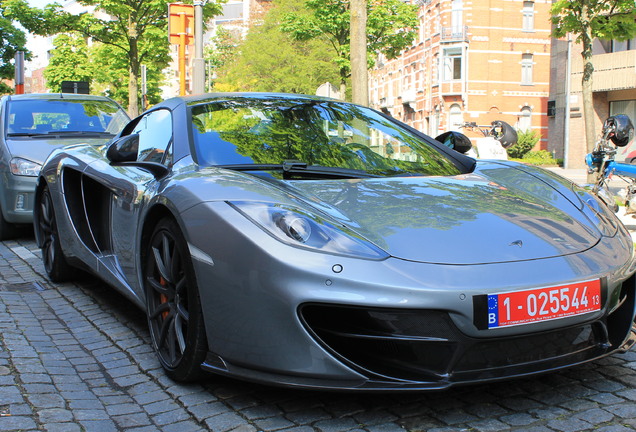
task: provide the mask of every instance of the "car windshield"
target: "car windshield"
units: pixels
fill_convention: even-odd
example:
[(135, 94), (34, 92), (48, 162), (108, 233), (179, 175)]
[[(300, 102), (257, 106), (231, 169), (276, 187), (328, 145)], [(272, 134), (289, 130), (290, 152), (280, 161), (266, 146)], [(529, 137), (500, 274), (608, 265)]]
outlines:
[(370, 109), (346, 103), (321, 100), (226, 99), (192, 106), (192, 122), (195, 151), (199, 165), (216, 166), (245, 170), (296, 171), (308, 169), (315, 173), (319, 167), (336, 168), (364, 175), (385, 176), (420, 175), (457, 175), (461, 172), (452, 161), (422, 138)]
[(90, 99), (83, 100), (77, 99), (58, 99), (54, 100), (41, 99), (29, 100), (12, 100), (9, 105), (7, 136), (29, 136), (49, 134), (99, 133), (116, 135), (129, 120), (127, 114), (115, 103), (107, 99), (102, 100)]

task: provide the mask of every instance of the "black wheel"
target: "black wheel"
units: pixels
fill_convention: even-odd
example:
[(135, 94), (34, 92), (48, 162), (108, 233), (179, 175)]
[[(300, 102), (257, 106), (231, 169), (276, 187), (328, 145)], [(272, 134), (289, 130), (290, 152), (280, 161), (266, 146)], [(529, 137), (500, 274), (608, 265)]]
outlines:
[(163, 219), (156, 225), (145, 254), (144, 278), (148, 321), (152, 340), (160, 361), (169, 376), (176, 381), (191, 381), (200, 377), (202, 373), (201, 365), (207, 352), (207, 344), (200, 299), (187, 244), (177, 224), (171, 219)]
[(61, 282), (71, 279), (75, 271), (73, 267), (68, 264), (65, 256), (61, 248), (55, 214), (49, 189), (47, 185), (43, 191), (40, 202), (39, 211), (35, 212), (36, 218), (35, 227), (39, 232), (41, 245), (42, 257), (46, 273), (51, 281), (56, 282)]

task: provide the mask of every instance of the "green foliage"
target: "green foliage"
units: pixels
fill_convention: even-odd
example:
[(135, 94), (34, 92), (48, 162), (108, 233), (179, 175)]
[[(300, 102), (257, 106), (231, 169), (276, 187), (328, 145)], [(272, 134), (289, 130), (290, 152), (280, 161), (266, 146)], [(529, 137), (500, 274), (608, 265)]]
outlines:
[(241, 36), (221, 26), (217, 28), (216, 35), (211, 39), (209, 44), (204, 50), (204, 58), (213, 69), (218, 70), (231, 63), (231, 62), (239, 53), (239, 46), (241, 43)]
[[(344, 83), (351, 73), (350, 58), (350, 17), (349, 2), (342, 0), (307, 0), (306, 3), (309, 13), (291, 13), (284, 16), (281, 29), (300, 41), (306, 41), (316, 39), (323, 39), (329, 42), (335, 52), (335, 56), (332, 61), (339, 67), (340, 83)], [(369, 59), (369, 65), (373, 67), (375, 54), (381, 53), (390, 59), (397, 57), (403, 50), (411, 45), (415, 37), (418, 24), (417, 11), (417, 5), (406, 3), (400, 0), (368, 0), (367, 5), (367, 36)]]
[[(138, 114), (139, 98), (139, 78), (142, 64), (162, 69), (166, 67), (169, 61), (167, 37), (168, 13), (169, 0), (77, 0), (80, 5), (94, 8), (109, 17), (102, 19), (95, 14), (87, 13), (76, 15), (67, 12), (57, 3), (47, 5), (44, 9), (31, 8), (25, 0), (3, 0), (6, 16), (19, 22), (30, 32), (40, 35), (50, 35), (72, 31), (76, 31), (96, 42), (111, 46), (118, 56), (126, 59), (128, 74), (127, 83), (130, 115)], [(220, 10), (219, 3), (212, 1), (204, 5), (204, 18), (217, 14)]]
[(26, 37), (24, 32), (18, 28), (14, 26), (11, 20), (5, 17), (4, 4), (0, 2), (0, 94), (12, 93), (13, 89), (1, 82), (4, 79), (11, 79), (14, 77), (15, 67), (13, 62), (16, 52), (21, 51), (25, 51), (25, 58), (29, 59), (30, 54), (26, 49)]
[(318, 86), (326, 82), (338, 82), (339, 78), (338, 70), (331, 60), (330, 47), (326, 41), (319, 39), (310, 40), (306, 42), (297, 41), (279, 29), (283, 15), (293, 12), (301, 12), (304, 8), (302, 0), (276, 0), (273, 7), (266, 15), (262, 24), (251, 29), (244, 42), (235, 48), (231, 47), (225, 50), (225, 58), (221, 57), (221, 67), (216, 70), (218, 78), (214, 88), (226, 91), (269, 91), (314, 94)]
[(508, 148), (507, 149), (508, 156), (512, 158), (523, 158), (536, 144), (540, 138), (539, 134), (534, 131), (530, 129), (526, 131), (517, 131), (518, 138), (516, 143)]
[(626, 40), (632, 38), (636, 33), (636, 7), (633, 0), (580, 0), (576, 1), (566, 0), (558, 0), (553, 3), (551, 11), (553, 25), (553, 34), (557, 37), (562, 37), (571, 32), (577, 36), (577, 42), (584, 42), (585, 35), (589, 34), (592, 38)]
[(61, 92), (62, 81), (68, 80), (75, 81), (86, 81), (90, 83), (95, 69), (94, 64), (89, 63), (88, 47), (85, 39), (75, 34), (61, 34), (53, 40), (54, 48), (51, 52), (51, 57), (48, 65), (44, 72), (44, 78), (46, 79), (47, 85), (53, 92)]
[(531, 151), (525, 154), (522, 159), (522, 162), (534, 165), (548, 166), (557, 165), (557, 160), (553, 158), (553, 155), (549, 152), (545, 150), (540, 150), (538, 151)]

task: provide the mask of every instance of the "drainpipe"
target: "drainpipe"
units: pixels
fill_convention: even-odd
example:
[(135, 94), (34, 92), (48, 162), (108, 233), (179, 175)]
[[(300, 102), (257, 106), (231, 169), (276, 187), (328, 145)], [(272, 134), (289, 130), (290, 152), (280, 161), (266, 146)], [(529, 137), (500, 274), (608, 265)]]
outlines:
[(571, 36), (568, 32), (567, 49), (567, 56), (566, 79), (565, 84), (566, 88), (565, 95), (565, 105), (564, 128), (564, 167), (565, 169), (569, 168), (569, 158), (570, 136), (570, 92), (571, 70), (571, 51), (572, 43)]

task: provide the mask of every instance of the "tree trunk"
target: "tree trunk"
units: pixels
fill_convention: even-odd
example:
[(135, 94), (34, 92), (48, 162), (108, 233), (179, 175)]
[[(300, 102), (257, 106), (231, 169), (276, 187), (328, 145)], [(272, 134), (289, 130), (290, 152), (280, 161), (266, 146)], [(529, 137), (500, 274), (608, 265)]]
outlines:
[(129, 46), (130, 47), (128, 55), (129, 59), (129, 80), (128, 85), (129, 97), (128, 112), (131, 118), (135, 118), (140, 114), (139, 110), (138, 89), (138, 79), (140, 71), (140, 67), (138, 46), (137, 31), (134, 23), (129, 22), (128, 30)]
[(366, 0), (350, 0), (351, 21), (350, 24), (350, 58), (351, 68), (352, 102), (365, 106), (369, 105), (368, 84), (367, 47), (367, 36), (366, 29), (367, 19)]
[[(581, 33), (583, 48), (582, 54), (583, 60), (582, 93), (583, 103), (583, 114), (585, 133), (586, 147), (587, 153), (591, 153), (594, 149), (596, 140), (595, 125), (595, 117), (593, 99), (593, 75), (594, 67), (592, 61), (592, 57), (593, 53), (592, 49), (593, 39), (591, 26), (587, 25), (585, 32)], [(586, 22), (589, 22), (588, 8), (584, 1), (582, 8), (581, 18)], [(596, 181), (597, 173), (592, 174), (588, 174), (588, 182), (593, 183)]]
[(347, 99), (346, 96), (346, 78), (345, 78), (341, 76), (341, 79), (339, 88), (340, 96), (341, 100), (345, 101)]

